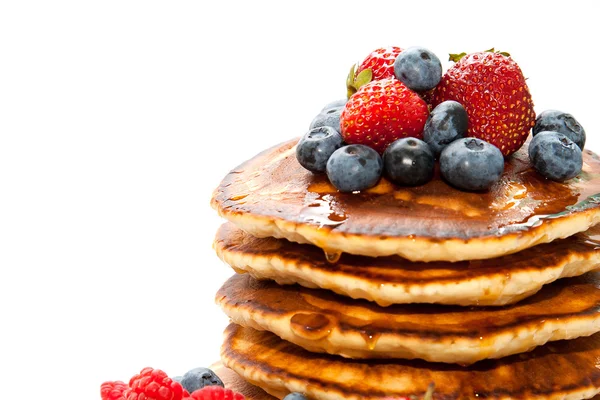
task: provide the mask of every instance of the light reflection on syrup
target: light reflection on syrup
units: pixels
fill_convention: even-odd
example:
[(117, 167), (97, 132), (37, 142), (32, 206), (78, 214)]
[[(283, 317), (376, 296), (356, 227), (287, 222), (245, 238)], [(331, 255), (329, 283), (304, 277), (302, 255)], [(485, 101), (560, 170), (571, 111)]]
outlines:
[(319, 313), (295, 313), (290, 320), (290, 326), (293, 333), (302, 338), (312, 340), (317, 340), (325, 338), (331, 334), (333, 324), (330, 318), (323, 314)]
[(382, 334), (380, 332), (376, 332), (372, 331), (367, 328), (361, 328), (359, 332), (363, 339), (364, 339), (368, 349), (372, 351), (373, 350), (374, 350), (376, 346), (378, 341)]
[(305, 206), (301, 212), (301, 216), (304, 221), (318, 224), (319, 227), (340, 225), (346, 221), (347, 217), (343, 210), (340, 209), (333, 196), (329, 194), (311, 193), (309, 192), (306, 197)]
[(508, 182), (505, 186), (504, 192), (504, 196), (503, 196), (492, 203), (492, 208), (504, 211), (512, 209), (521, 205), (522, 201), (527, 198), (528, 190), (526, 186), (521, 183), (515, 182)]
[(325, 249), (324, 248), (324, 252), (326, 260), (330, 263), (334, 264), (338, 262), (340, 260), (342, 253), (341, 251), (329, 251)]

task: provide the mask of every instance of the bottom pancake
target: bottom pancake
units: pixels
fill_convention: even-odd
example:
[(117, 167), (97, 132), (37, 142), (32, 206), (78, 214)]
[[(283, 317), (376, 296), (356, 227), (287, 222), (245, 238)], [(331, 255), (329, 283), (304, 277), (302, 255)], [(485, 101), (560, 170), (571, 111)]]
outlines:
[(478, 398), (499, 399), (589, 399), (600, 393), (600, 334), (570, 341), (562, 341), (538, 348), (531, 352), (496, 360), (486, 360), (468, 367), (418, 361), (366, 361), (350, 360), (328, 355), (311, 353), (272, 334), (232, 324), (226, 330), (221, 355), (224, 364), (251, 383), (262, 388), (275, 397), (282, 398), (289, 392), (300, 392), (315, 400), (379, 400), (409, 396), (422, 397), (431, 383), (435, 385), (434, 399), (474, 399)]

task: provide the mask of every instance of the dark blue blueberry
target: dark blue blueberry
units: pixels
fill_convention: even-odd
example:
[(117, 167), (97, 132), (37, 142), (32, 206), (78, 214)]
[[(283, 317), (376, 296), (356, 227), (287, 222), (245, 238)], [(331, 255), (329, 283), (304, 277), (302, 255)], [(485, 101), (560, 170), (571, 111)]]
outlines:
[(283, 400), (308, 400), (308, 398), (302, 394), (297, 392), (293, 392), (284, 397)]
[(364, 145), (349, 145), (340, 148), (333, 153), (329, 159), (326, 170), (330, 182), (341, 192), (351, 192), (364, 190), (376, 185), (382, 175), (383, 163), (381, 156), (373, 149)]
[(537, 116), (532, 132), (534, 136), (543, 131), (552, 131), (562, 133), (575, 143), (583, 151), (586, 141), (586, 134), (584, 129), (579, 123), (571, 114), (555, 110), (546, 110)]
[(324, 106), (320, 113), (322, 113), (334, 108), (338, 108), (342, 107), (342, 108), (346, 105), (347, 101), (346, 97), (345, 99), (341, 99), (333, 101)]
[(345, 107), (341, 106), (327, 109), (318, 114), (313, 120), (310, 125), (309, 129), (311, 129), (322, 126), (329, 126), (335, 129), (339, 132), (340, 130), (340, 115), (344, 108)]
[(333, 152), (343, 146), (343, 140), (341, 136), (335, 129), (328, 126), (323, 126), (312, 129), (303, 136), (298, 143), (296, 149), (296, 156), (299, 163), (305, 168), (312, 172), (317, 173), (325, 172), (328, 159), (329, 159)]
[(504, 169), (504, 159), (500, 150), (496, 147), (486, 142), (476, 138), (469, 137), (456, 140), (445, 148), (442, 152), (440, 158), (440, 170), (443, 177), (451, 184), (460, 189), (471, 191), (481, 191), (489, 188), (500, 179)]
[(212, 386), (216, 385), (219, 386), (224, 387), (224, 385), (220, 378), (211, 370), (207, 368), (200, 367), (191, 370), (185, 373), (180, 383), (189, 393), (191, 393), (206, 386)]
[(434, 155), (426, 142), (412, 137), (397, 140), (390, 144), (383, 155), (384, 169), (386, 176), (393, 182), (400, 185), (409, 186), (423, 185), (432, 179), (434, 171)]
[(543, 131), (534, 136), (529, 146), (529, 157), (535, 169), (546, 178), (560, 182), (573, 178), (581, 172), (583, 163), (582, 152), (580, 148), (570, 139), (564, 134), (557, 132), (547, 131)]
[(394, 63), (394, 71), (396, 78), (402, 82), (409, 88), (416, 91), (423, 91), (433, 89), (440, 82), (442, 75), (442, 68), (441, 63), (438, 57), (428, 49), (421, 47), (410, 47), (399, 54)]
[(430, 147), (437, 158), (443, 149), (452, 142), (466, 135), (468, 126), (468, 116), (464, 107), (456, 101), (449, 100), (441, 103), (432, 110), (426, 122), (423, 133), (424, 140)]

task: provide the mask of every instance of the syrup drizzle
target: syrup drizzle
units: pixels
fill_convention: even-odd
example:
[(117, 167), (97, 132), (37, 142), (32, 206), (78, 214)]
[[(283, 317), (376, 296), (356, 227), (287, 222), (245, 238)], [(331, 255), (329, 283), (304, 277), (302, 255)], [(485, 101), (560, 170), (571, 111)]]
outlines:
[(301, 212), (301, 217), (307, 222), (317, 223), (319, 227), (328, 226), (336, 226), (345, 222), (347, 218), (346, 214), (339, 207), (332, 195), (328, 194), (313, 193), (309, 192), (306, 199), (308, 203)]
[(290, 322), (291, 329), (296, 335), (305, 339), (316, 340), (323, 339), (331, 334), (333, 323), (329, 317), (320, 313), (296, 313), (291, 317)]

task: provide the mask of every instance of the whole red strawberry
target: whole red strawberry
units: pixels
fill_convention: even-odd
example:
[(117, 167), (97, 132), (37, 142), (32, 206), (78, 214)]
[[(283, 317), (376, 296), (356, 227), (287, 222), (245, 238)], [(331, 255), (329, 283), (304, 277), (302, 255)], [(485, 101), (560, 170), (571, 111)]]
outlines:
[(348, 77), (347, 83), (348, 93), (348, 97), (355, 93), (361, 86), (369, 82), (394, 77), (394, 63), (398, 55), (402, 52), (402, 48), (391, 46), (393, 47), (379, 48), (370, 53), (357, 67), (353, 66)]
[(423, 129), (428, 116), (427, 104), (416, 94), (395, 78), (387, 78), (364, 85), (349, 99), (340, 117), (341, 134), (347, 144), (362, 144), (371, 147), (382, 154), (390, 143), (400, 138), (409, 137), (422, 138)]
[(435, 90), (433, 102), (434, 106), (446, 100), (454, 100), (462, 104), (466, 109), (469, 119), (468, 136), (477, 137), (494, 145), (500, 149), (504, 156), (508, 156), (518, 150), (526, 140), (532, 127), (535, 123), (535, 114), (530, 93), (521, 70), (514, 60), (505, 54), (490, 52), (480, 52), (467, 55), (461, 58), (445, 74)]
[(402, 48), (391, 46), (393, 47), (382, 48), (376, 49), (371, 53), (361, 62), (356, 70), (357, 75), (365, 69), (371, 69), (372, 73), (372, 81), (394, 77), (394, 63), (398, 55), (402, 52)]

